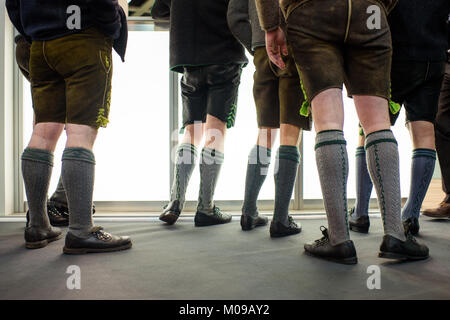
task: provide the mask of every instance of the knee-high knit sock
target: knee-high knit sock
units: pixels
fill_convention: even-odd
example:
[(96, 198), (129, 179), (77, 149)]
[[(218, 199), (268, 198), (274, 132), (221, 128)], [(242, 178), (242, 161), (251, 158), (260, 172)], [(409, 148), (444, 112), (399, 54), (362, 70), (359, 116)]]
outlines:
[(93, 226), (92, 213), (92, 204), (95, 170), (95, 156), (90, 150), (82, 148), (66, 148), (63, 153), (62, 162), (62, 177), (67, 196), (70, 215), (69, 216), (69, 232), (79, 237), (87, 237)]
[(201, 212), (206, 214), (211, 213), (211, 211), (214, 207), (214, 203), (213, 199), (216, 186), (222, 165), (223, 164), (224, 154), (214, 149), (204, 148), (202, 152), (200, 164), (200, 177), (201, 175), (200, 189), (197, 209)]
[(346, 147), (346, 141), (342, 130), (327, 130), (318, 133), (316, 136), (316, 143), (315, 147), (316, 153), (316, 159), (325, 207), (328, 219), (330, 242), (333, 246), (344, 242), (350, 239), (347, 215), (347, 196), (346, 192), (347, 188), (348, 170), (348, 157)]
[(295, 146), (289, 146), (283, 145), (279, 147), (277, 154), (275, 173), (274, 177), (275, 181), (275, 204), (273, 220), (281, 223), (287, 226), (288, 224), (288, 220), (289, 206), (297, 174), (298, 167), (300, 160), (300, 154), (298, 148)]
[(59, 205), (66, 206), (67, 206), (67, 198), (62, 179), (61, 175), (56, 189), (52, 196), (51, 195), (50, 201), (51, 201)]
[(373, 183), (372, 182), (368, 171), (366, 159), (366, 154), (363, 146), (356, 149), (356, 199), (354, 217), (358, 218), (362, 216), (368, 215), (368, 213), (370, 198), (373, 187)]
[(188, 143), (184, 143), (179, 146), (177, 152), (175, 167), (175, 174), (174, 179), (171, 190), (171, 201), (176, 200), (180, 201), (180, 209), (183, 209), (185, 201), (185, 197), (189, 181), (191, 177), (196, 164), (197, 156), (197, 151), (195, 146)]
[(420, 209), (433, 175), (436, 158), (436, 151), (431, 149), (413, 149), (411, 172), (411, 179), (409, 197), (402, 211), (402, 219), (405, 220), (409, 218), (419, 218), (420, 214)]
[(377, 193), (379, 205), (383, 221), (385, 234), (390, 235), (404, 242), (405, 238), (404, 229), (401, 220), (401, 197), (400, 188), (399, 165), (399, 156), (397, 142), (391, 130), (382, 130), (367, 135), (365, 145), (369, 171)]
[(31, 227), (49, 229), (50, 225), (49, 219), (47, 213), (47, 194), (49, 186), (53, 164), (53, 153), (45, 150), (30, 148), (26, 148), (22, 155), (22, 171), (27, 198), (29, 209), (30, 222), (29, 225)]
[(245, 187), (245, 195), (243, 203), (242, 212), (243, 215), (248, 215), (254, 217), (258, 215), (257, 202), (258, 196), (262, 186), (267, 176), (271, 158), (271, 150), (262, 146), (255, 145), (250, 152), (247, 168)]

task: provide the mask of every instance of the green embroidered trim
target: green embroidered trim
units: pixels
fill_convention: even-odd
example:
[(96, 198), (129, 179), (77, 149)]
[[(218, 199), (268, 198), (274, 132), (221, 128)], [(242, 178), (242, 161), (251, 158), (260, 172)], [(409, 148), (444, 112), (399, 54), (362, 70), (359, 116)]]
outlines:
[(376, 144), (374, 147), (375, 160), (376, 178), (378, 182), (379, 190), (379, 204), (383, 222), (383, 227), (386, 228), (386, 204), (384, 188), (383, 181), (381, 175), (381, 169), (380, 162), (378, 154), (378, 147)]
[(344, 140), (333, 140), (329, 141), (326, 141), (319, 143), (315, 145), (315, 150), (323, 146), (330, 145), (345, 145), (348, 143)]
[(365, 135), (364, 132), (363, 128), (361, 126), (359, 129), (359, 134), (360, 136), (364, 136)]
[(109, 121), (105, 116), (105, 109), (103, 108), (99, 108), (99, 110), (96, 122), (98, 128), (102, 127), (106, 127), (109, 122)]
[(391, 139), (387, 138), (386, 139), (382, 139), (373, 141), (367, 144), (366, 143), (365, 150), (366, 150), (372, 146), (380, 143), (387, 142), (396, 143), (394, 144), (398, 145), (397, 141), (395, 139)]
[(390, 111), (392, 114), (396, 114), (400, 111), (401, 107), (401, 105), (397, 103), (392, 100), (392, 90), (390, 87), (389, 103), (389, 107)]
[(304, 97), (304, 101), (302, 104), (299, 112), (301, 116), (308, 117), (310, 113), (310, 104), (308, 101), (307, 94), (302, 81), (301, 78), (301, 72), (299, 66), (296, 64), (297, 71), (299, 75), (300, 81), (300, 86)]
[(232, 104), (230, 111), (227, 117), (227, 129), (229, 129), (234, 126), (235, 122), (237, 109), (237, 105), (236, 104)]

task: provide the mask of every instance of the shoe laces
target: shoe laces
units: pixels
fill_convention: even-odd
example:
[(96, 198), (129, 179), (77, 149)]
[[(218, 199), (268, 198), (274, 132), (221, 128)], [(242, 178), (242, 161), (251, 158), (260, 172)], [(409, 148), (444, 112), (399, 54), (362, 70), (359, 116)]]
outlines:
[(289, 226), (292, 226), (297, 227), (297, 225), (294, 220), (292, 216), (288, 216), (288, 222)]
[(103, 227), (94, 227), (91, 232), (97, 239), (104, 241), (108, 241), (112, 239), (112, 235), (107, 232), (103, 230)]
[(329, 242), (329, 238), (328, 229), (323, 226), (321, 226), (320, 229), (323, 235), (323, 237), (315, 241), (316, 246), (321, 246)]
[(47, 204), (47, 209), (48, 213), (54, 215), (54, 216), (58, 216), (62, 217), (62, 213), (58, 210), (54, 204), (50, 203)]
[(215, 206), (214, 205), (213, 211), (215, 215), (217, 215), (221, 216), (222, 214), (222, 213), (219, 207)]
[(407, 233), (406, 231), (406, 236), (407, 240), (409, 240), (414, 243), (417, 243), (417, 241), (415, 237), (414, 237), (410, 231), (408, 231)]

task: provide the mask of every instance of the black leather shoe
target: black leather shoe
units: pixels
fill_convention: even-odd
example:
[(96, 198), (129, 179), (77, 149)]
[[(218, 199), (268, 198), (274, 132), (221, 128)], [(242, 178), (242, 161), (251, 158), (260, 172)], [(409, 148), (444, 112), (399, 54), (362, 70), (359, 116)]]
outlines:
[(409, 218), (403, 221), (404, 230), (406, 235), (409, 231), (412, 235), (416, 236), (419, 232), (420, 227), (419, 223), (418, 218)]
[(24, 235), (26, 248), (31, 249), (36, 249), (41, 248), (47, 246), (51, 242), (58, 240), (62, 237), (62, 233), (60, 229), (51, 227), (48, 229), (32, 227), (26, 227), (25, 230)]
[(370, 225), (369, 215), (366, 215), (357, 218), (354, 217), (355, 208), (351, 208), (349, 212), (349, 227), (351, 231), (362, 233), (368, 233)]
[(132, 243), (130, 237), (126, 236), (116, 236), (108, 233), (104, 231), (102, 227), (96, 226), (91, 231), (87, 238), (81, 238), (74, 235), (70, 232), (67, 233), (65, 240), (65, 245), (62, 251), (66, 254), (82, 254), (91, 253), (110, 252), (128, 249), (132, 247)]
[(228, 214), (221, 211), (219, 207), (214, 206), (212, 210), (211, 215), (206, 214), (199, 211), (197, 211), (194, 219), (195, 225), (195, 226), (199, 227), (215, 225), (219, 224), (223, 224), (231, 222), (232, 218), (232, 216)]
[(273, 237), (283, 237), (292, 235), (297, 234), (301, 232), (301, 225), (298, 225), (291, 216), (288, 216), (288, 221), (289, 225), (287, 226), (279, 222), (273, 221), (271, 222), (270, 229), (270, 236)]
[(334, 246), (330, 243), (329, 239), (328, 230), (322, 226), (321, 229), (323, 236), (322, 238), (313, 242), (304, 245), (305, 252), (310, 255), (318, 257), (327, 260), (343, 264), (355, 264), (358, 262), (355, 248), (352, 240), (348, 240), (344, 242)]
[(180, 204), (179, 200), (174, 200), (164, 207), (164, 211), (162, 213), (159, 218), (160, 220), (165, 222), (170, 225), (172, 225), (176, 222), (179, 217), (181, 213)]
[(386, 234), (383, 238), (383, 241), (380, 247), (379, 257), (382, 258), (404, 260), (421, 260), (429, 258), (429, 251), (428, 247), (422, 244), (418, 243), (411, 233), (408, 233), (406, 241), (402, 241), (396, 238)]
[(243, 231), (248, 231), (254, 229), (255, 227), (266, 226), (268, 222), (268, 218), (263, 216), (260, 216), (258, 213), (256, 217), (254, 217), (242, 214), (240, 222), (241, 226), (241, 227)]

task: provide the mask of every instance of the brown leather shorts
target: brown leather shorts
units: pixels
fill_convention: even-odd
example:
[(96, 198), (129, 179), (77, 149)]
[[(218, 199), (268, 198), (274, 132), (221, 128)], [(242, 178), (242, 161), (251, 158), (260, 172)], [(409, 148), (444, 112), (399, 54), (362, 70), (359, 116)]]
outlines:
[(47, 122), (66, 123), (86, 125), (97, 128), (107, 126), (110, 106), (112, 71), (112, 48), (113, 40), (95, 28), (90, 28), (75, 34), (48, 41), (33, 41), (31, 48), (30, 73), (34, 109), (37, 123)]
[(258, 127), (280, 128), (280, 124), (290, 124), (306, 130), (311, 130), (311, 117), (305, 117), (300, 115), (300, 109), (304, 100), (298, 73), (293, 59), (290, 55), (285, 58), (286, 70), (281, 70), (269, 61), (265, 46), (255, 49), (254, 58), (254, 63), (255, 67), (253, 93), (257, 111)]
[[(341, 88), (344, 83), (350, 96), (357, 95), (377, 96), (389, 99), (390, 89), (390, 77), (392, 53), (392, 41), (385, 8), (374, 0), (311, 0), (298, 5), (290, 14), (287, 21), (287, 37), (293, 52), (306, 93), (308, 102), (312, 101), (316, 95), (327, 89), (334, 88)], [(375, 13), (379, 25), (374, 28), (371, 23)], [(379, 9), (377, 13), (372, 12), (375, 5)]]

